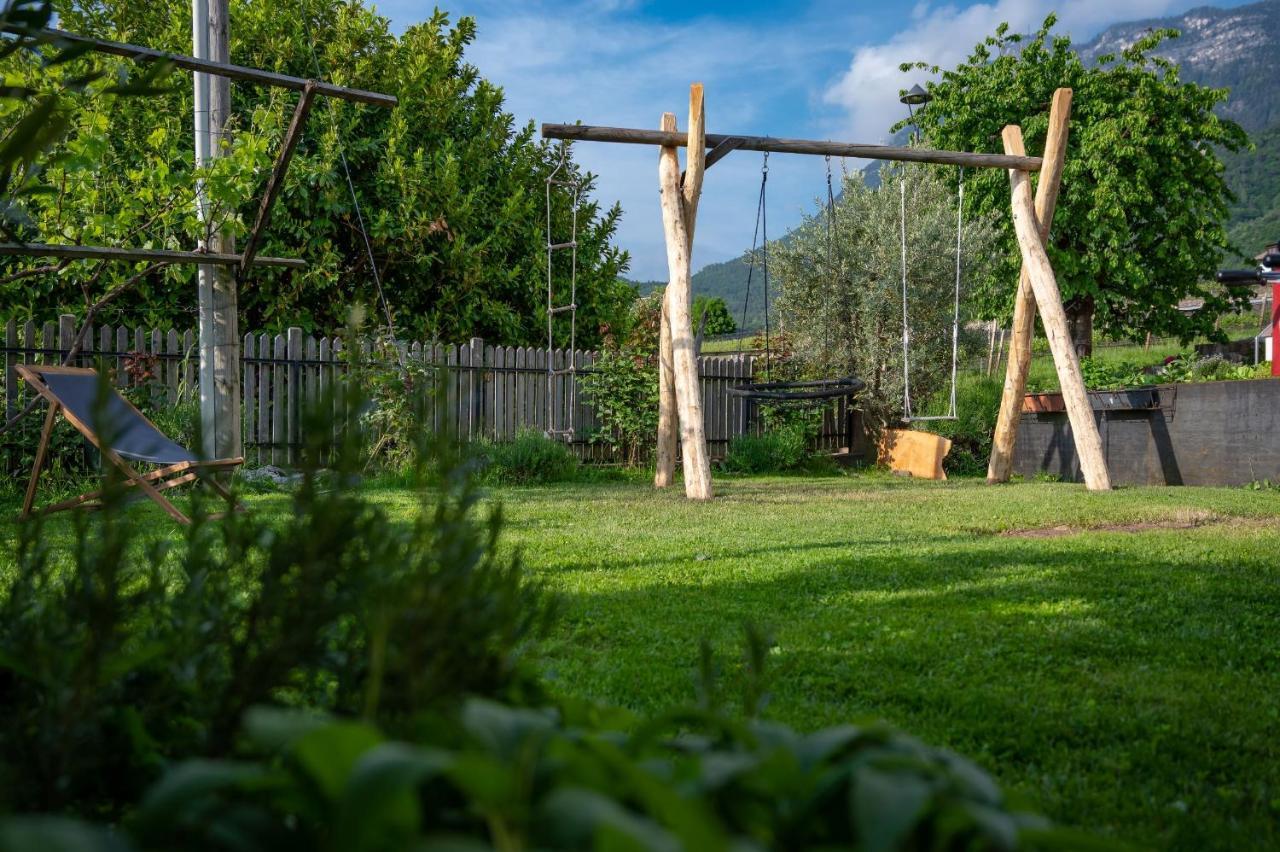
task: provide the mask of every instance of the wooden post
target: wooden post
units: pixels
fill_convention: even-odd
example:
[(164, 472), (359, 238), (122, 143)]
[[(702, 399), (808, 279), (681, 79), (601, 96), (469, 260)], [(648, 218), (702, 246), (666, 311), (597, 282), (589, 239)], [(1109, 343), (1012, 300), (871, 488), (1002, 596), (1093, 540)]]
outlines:
[(671, 331), (667, 298), (672, 287), (668, 286), (661, 301), (658, 363), (659, 379), (659, 412), (657, 436), (654, 485), (658, 488), (668, 487), (673, 483), (678, 435), (678, 417), (676, 409)]
[[(673, 289), (669, 284), (664, 293), (661, 310), (659, 346), (659, 416), (654, 485), (659, 488), (668, 487), (674, 479), (675, 451), (679, 426), (675, 390), (669, 302)], [(696, 83), (691, 86), (690, 99), (688, 167), (681, 186), (682, 210), (688, 234), (687, 254), (691, 257), (697, 210), (706, 166), (705, 144), (694, 144), (699, 137), (705, 137), (705, 110), (702, 84)], [(665, 132), (677, 131), (675, 116), (669, 113), (663, 116), (661, 129)]]
[[(1036, 308), (1035, 297), (1024, 262), (1020, 275), (1014, 309), (1011, 341), (1002, 398), (995, 430), (987, 480), (990, 484), (1007, 482), (1012, 472), (1013, 454), (1031, 360)], [(1055, 210), (1064, 162), (1073, 92), (1068, 87), (1056, 90), (1051, 101), (1048, 130), (1042, 168), (1035, 196), (1035, 212), (1041, 241), (1048, 239)], [(1015, 149), (1025, 156), (1020, 135)]]
[[(243, 456), (240, 417), (238, 306), (236, 279), (230, 267), (203, 265), (199, 267), (200, 394), (203, 452), (209, 459)], [(224, 154), (223, 145), (231, 112), (230, 79), (223, 76), (194, 73), (195, 103), (196, 166), (203, 167)], [(193, 35), (196, 58), (225, 63), (229, 61), (229, 25), (228, 0), (193, 0)], [(197, 186), (197, 211), (206, 231), (200, 247), (219, 254), (235, 254), (234, 239), (229, 229), (212, 219), (213, 211), (202, 186)]]
[[(1027, 274), (1046, 330), (1073, 434), (1077, 454), (1086, 485), (1091, 490), (1109, 490), (1111, 486), (1098, 430), (1087, 395), (1055, 276), (1044, 248), (1037, 221), (1029, 173), (1018, 169), (1010, 169), (1013, 220), (1022, 256), (1023, 268)], [(1015, 125), (1004, 127), (1003, 136), (1006, 153), (1022, 150), (1021, 128)]]
[[(707, 449), (691, 317), (691, 241), (705, 163), (705, 141), (703, 93), (702, 85), (691, 86), (688, 169), (682, 186), (678, 154), (675, 145), (660, 148), (659, 173), (670, 282), (665, 296), (672, 347), (672, 361), (676, 402), (680, 425), (682, 456), (686, 497), (705, 501), (712, 497), (709, 457)], [(664, 115), (663, 127), (675, 119)]]

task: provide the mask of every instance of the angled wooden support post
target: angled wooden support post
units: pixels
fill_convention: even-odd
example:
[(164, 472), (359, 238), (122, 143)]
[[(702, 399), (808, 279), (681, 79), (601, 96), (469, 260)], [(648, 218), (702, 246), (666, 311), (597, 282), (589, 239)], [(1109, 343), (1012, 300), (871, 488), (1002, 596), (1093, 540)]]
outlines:
[[(1099, 433), (1086, 392), (1077, 355), (1071, 337), (1059, 289), (1040, 234), (1028, 172), (1013, 168), (1009, 170), (1012, 192), (1012, 215), (1023, 262), (1048, 338), (1072, 430), (1075, 447), (1086, 486), (1091, 490), (1109, 490), (1111, 486)], [(1004, 149), (1010, 154), (1023, 148), (1021, 128), (1011, 124), (1003, 129)]]
[[(1035, 320), (1035, 298), (1025, 264), (1020, 273), (1013, 315), (1012, 335), (1003, 390), (994, 437), (987, 478), (988, 483), (1007, 483), (1012, 473), (1014, 449), (1031, 360)], [(1051, 102), (1048, 130), (1041, 171), (1035, 195), (1035, 211), (1041, 241), (1048, 241), (1056, 205), (1064, 162), (1073, 92), (1068, 88), (1060, 88), (1055, 92)], [(1026, 156), (1020, 136), (1012, 153)]]
[(660, 316), (658, 366), (659, 374), (659, 411), (657, 435), (654, 485), (658, 488), (667, 488), (673, 483), (679, 436), (678, 416), (676, 408), (671, 331), (667, 298), (671, 288), (668, 284), (661, 301)]
[[(703, 88), (700, 83), (691, 86), (687, 169), (682, 185), (678, 154), (676, 146), (665, 146), (660, 149), (659, 170), (661, 202), (669, 270), (669, 283), (664, 298), (671, 343), (673, 387), (679, 426), (686, 497), (705, 501), (713, 496), (703, 417), (701, 393), (691, 318), (691, 252), (697, 210), (705, 168), (705, 138)], [(674, 127), (674, 116), (663, 115), (663, 128)]]
[(273, 171), (266, 184), (256, 218), (243, 251), (239, 272), (241, 281), (245, 280), (255, 260), (264, 230), (269, 222), (273, 206), (283, 185), (284, 178), (300, 138), (316, 94), (317, 82), (308, 79), (300, 96), (290, 123), (286, 131)]

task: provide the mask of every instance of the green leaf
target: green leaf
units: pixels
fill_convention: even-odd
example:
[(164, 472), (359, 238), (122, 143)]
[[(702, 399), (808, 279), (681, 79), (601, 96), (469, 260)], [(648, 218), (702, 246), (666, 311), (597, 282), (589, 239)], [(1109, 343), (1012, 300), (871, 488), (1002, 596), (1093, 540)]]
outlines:
[(640, 850), (651, 852), (673, 852), (690, 847), (683, 846), (674, 835), (650, 819), (629, 811), (616, 802), (594, 791), (575, 787), (556, 789), (541, 803), (539, 823), (558, 848), (586, 848)]
[(869, 852), (887, 852), (901, 847), (923, 815), (933, 795), (933, 786), (912, 772), (886, 772), (871, 766), (864, 766), (854, 772), (851, 794), (852, 814), (857, 835), (863, 848)]
[(130, 848), (119, 835), (102, 827), (90, 825), (73, 819), (47, 816), (25, 816), (21, 817), (8, 817), (0, 820), (0, 852), (127, 852)]
[(333, 724), (333, 718), (316, 711), (278, 708), (269, 706), (253, 706), (245, 713), (244, 726), (249, 739), (260, 747), (271, 751), (288, 748), (304, 736)]
[(267, 777), (267, 771), (258, 766), (227, 761), (195, 759), (183, 762), (167, 772), (145, 795), (138, 810), (138, 820), (143, 823), (162, 823), (174, 813), (180, 813), (189, 808), (194, 801), (225, 790), (239, 788), (250, 782), (261, 781)]
[(325, 797), (334, 803), (339, 799), (355, 766), (362, 756), (382, 742), (382, 736), (371, 726), (354, 722), (340, 722), (330, 724), (302, 736), (293, 743), (291, 753), (299, 766), (315, 783)]
[(425, 780), (437, 776), (454, 765), (454, 758), (448, 752), (418, 748), (400, 743), (383, 743), (363, 754), (352, 771), (341, 797), (333, 836), (336, 848), (348, 850), (371, 848), (373, 839), (397, 836), (408, 837), (419, 828), (419, 810), (414, 788)]

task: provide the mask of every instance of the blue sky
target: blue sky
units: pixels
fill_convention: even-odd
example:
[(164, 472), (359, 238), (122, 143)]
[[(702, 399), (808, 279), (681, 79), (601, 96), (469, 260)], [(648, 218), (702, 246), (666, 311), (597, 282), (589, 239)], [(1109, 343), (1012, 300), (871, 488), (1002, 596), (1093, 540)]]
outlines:
[[(818, 0), (809, 2), (630, 0), (457, 0), (444, 6), (453, 14), (476, 17), (479, 37), (467, 56), (485, 77), (504, 88), (508, 107), (519, 119), (657, 128), (662, 111), (674, 111), (685, 126), (689, 82), (705, 83), (708, 131), (869, 142), (885, 142), (888, 127), (903, 116), (897, 90), (921, 79), (896, 70), (900, 61), (923, 59), (945, 66), (956, 64), (1003, 20), (1022, 32), (1034, 29), (1049, 11), (1059, 12), (1060, 28), (1082, 42), (1112, 23), (1178, 13), (1206, 3), (1183, 0), (1000, 0), (941, 3), (913, 0), (896, 3)], [(584, 143), (576, 146), (576, 158), (599, 176), (597, 196), (603, 203), (623, 202), (619, 243), (632, 253), (631, 278), (660, 279), (667, 277), (657, 190), (657, 152), (647, 147)], [(735, 152), (708, 172), (698, 222), (693, 268), (737, 256), (751, 244), (761, 155)], [(826, 191), (822, 158), (776, 155), (770, 159), (769, 232), (776, 237), (798, 221)], [(377, 7), (401, 28), (429, 16), (432, 6), (411, 0), (383, 0)], [(1240, 5), (1238, 0), (1213, 5)]]

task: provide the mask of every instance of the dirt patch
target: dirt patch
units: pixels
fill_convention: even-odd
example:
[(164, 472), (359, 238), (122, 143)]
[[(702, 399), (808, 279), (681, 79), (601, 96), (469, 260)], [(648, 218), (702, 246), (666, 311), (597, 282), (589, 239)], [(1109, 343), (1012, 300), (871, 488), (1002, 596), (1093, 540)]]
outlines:
[(1077, 527), (1062, 525), (1050, 527), (1007, 530), (999, 534), (1004, 537), (1035, 539), (1057, 538), (1087, 532), (1110, 532), (1137, 533), (1160, 530), (1185, 530), (1239, 519), (1223, 518), (1209, 512), (1185, 512), (1171, 518), (1154, 521), (1117, 524), (1106, 524)]

